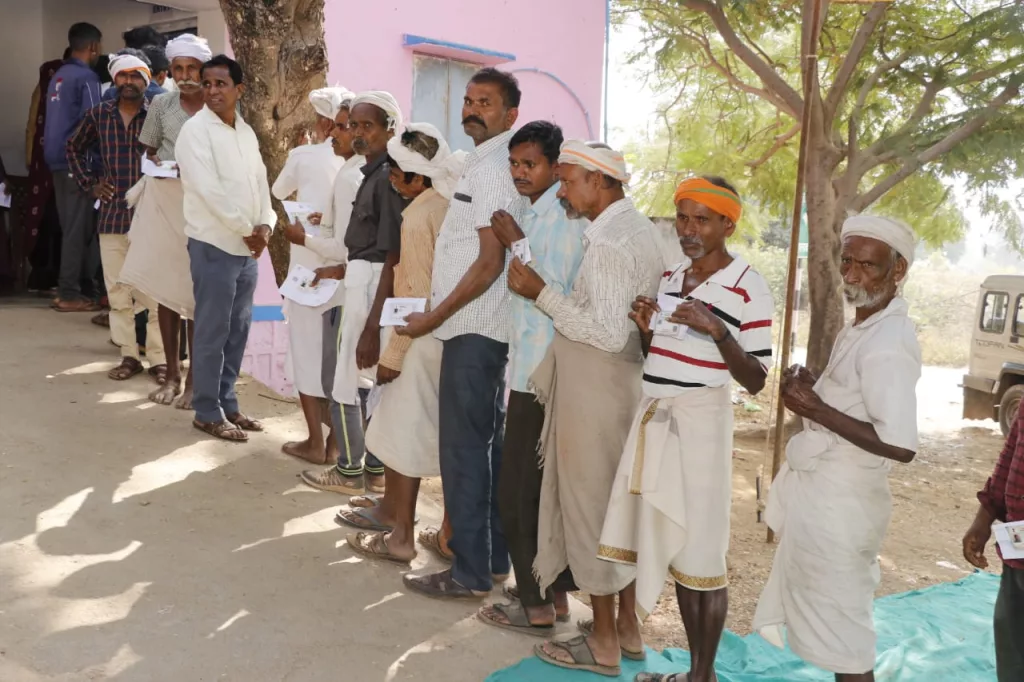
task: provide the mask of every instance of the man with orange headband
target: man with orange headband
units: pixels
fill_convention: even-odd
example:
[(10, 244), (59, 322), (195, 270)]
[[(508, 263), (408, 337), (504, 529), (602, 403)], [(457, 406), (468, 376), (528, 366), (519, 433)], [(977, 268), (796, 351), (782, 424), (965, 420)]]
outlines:
[(598, 551), (602, 559), (637, 566), (637, 608), (642, 617), (653, 611), (668, 573), (675, 579), (678, 604), (692, 652), (690, 673), (671, 675), (641, 673), (636, 682), (714, 682), (714, 660), (728, 610), (726, 554), (729, 542), (733, 431), (731, 384), (734, 379), (753, 395), (762, 390), (771, 361), (772, 296), (765, 280), (739, 257), (727, 252), (725, 242), (733, 234), (742, 212), (739, 196), (731, 185), (718, 177), (699, 177), (682, 181), (675, 194), (676, 229), (686, 260), (663, 273), (657, 299), (637, 297), (630, 315), (640, 330), (645, 353), (642, 396), (616, 476)]

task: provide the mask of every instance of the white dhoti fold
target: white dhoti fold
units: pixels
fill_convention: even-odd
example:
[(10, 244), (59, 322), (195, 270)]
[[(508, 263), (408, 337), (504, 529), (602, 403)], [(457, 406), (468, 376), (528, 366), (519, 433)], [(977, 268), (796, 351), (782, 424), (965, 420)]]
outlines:
[(612, 490), (598, 551), (600, 559), (637, 565), (637, 600), (641, 618), (652, 612), (662, 592), (666, 575), (671, 575), (681, 586), (702, 592), (727, 587), (726, 555), (729, 543), (732, 478), (733, 415), (729, 387), (691, 389), (676, 397), (660, 399), (642, 398), (628, 437)]
[(873, 625), (873, 595), (881, 577), (877, 558), (891, 515), (891, 500), (888, 482), (889, 461), (868, 454), (829, 432), (811, 428), (793, 437), (786, 448), (787, 460), (772, 484), (766, 511), (767, 524), (781, 536), (771, 573), (758, 604), (752, 627), (771, 643), (782, 648), (787, 640), (794, 654), (816, 666), (835, 673), (860, 674), (874, 669), (876, 638)]
[(343, 283), (345, 291), (341, 332), (341, 340), (333, 389), (334, 400), (338, 403), (352, 405), (359, 404), (358, 390), (362, 380), (367, 386), (372, 385), (376, 375), (376, 367), (359, 370), (356, 364), (356, 350), (374, 300), (384, 264), (358, 260), (348, 262)]
[(135, 209), (129, 234), (130, 246), (120, 274), (119, 280), (187, 319), (193, 319), (195, 306), (183, 210), (183, 191), (179, 179), (144, 177), (126, 193), (127, 203)]
[(324, 356), (324, 313), (318, 309), (300, 305), (286, 299), (284, 303), (285, 314), (289, 337), (288, 361), (294, 386), (298, 393), (319, 398), (326, 398), (322, 373)]
[(366, 431), (366, 449), (391, 469), (407, 477), (422, 478), (440, 475), (438, 429), (438, 394), (443, 343), (430, 334), (413, 340), (403, 360), (399, 377), (391, 383), (381, 387), (381, 397)]

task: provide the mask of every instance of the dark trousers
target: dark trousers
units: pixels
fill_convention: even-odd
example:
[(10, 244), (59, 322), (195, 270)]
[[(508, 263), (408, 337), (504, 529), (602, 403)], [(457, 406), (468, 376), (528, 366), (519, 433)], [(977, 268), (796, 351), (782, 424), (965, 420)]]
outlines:
[(543, 470), (540, 466), (538, 449), (546, 412), (533, 394), (511, 391), (508, 402), (502, 462), (498, 486), (498, 503), (501, 521), (515, 573), (520, 600), (525, 607), (551, 605), (555, 591), (567, 592), (576, 590), (570, 570), (566, 569), (546, 593), (542, 594), (533, 573), (533, 565), (538, 549), (538, 530), (540, 497)]
[(100, 291), (99, 278), (100, 264), (99, 241), (95, 230), (94, 198), (81, 190), (67, 170), (53, 173), (55, 199), (61, 226), (61, 256), (58, 295), (60, 299), (72, 301), (84, 298), (97, 297)]
[(492, 574), (508, 574), (510, 561), (497, 510), (497, 478), (501, 468), (504, 414), (504, 378), (509, 346), (479, 335), (469, 334), (444, 341), (439, 386), (439, 430), (440, 464), (445, 504), (453, 531), (449, 544), (454, 554), (452, 576), (458, 583), (472, 590), (487, 591), (493, 587)]
[(994, 630), (998, 682), (1024, 682), (1024, 569), (1015, 569), (1004, 564), (1000, 587), (995, 605)]
[(189, 238), (188, 243), (195, 301), (195, 325), (192, 363), (193, 375), (193, 406), (198, 420), (204, 422), (219, 422), (225, 419), (225, 415), (240, 412), (234, 387), (240, 370), (251, 324), (253, 300), (258, 274), (256, 259), (227, 253), (207, 243)]

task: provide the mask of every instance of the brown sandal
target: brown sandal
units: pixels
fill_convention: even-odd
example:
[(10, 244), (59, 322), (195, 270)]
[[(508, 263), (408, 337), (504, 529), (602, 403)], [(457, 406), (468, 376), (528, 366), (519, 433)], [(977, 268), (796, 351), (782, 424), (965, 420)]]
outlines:
[[(220, 439), (233, 442), (246, 442), (249, 436), (238, 426), (226, 420), (218, 422), (202, 422), (198, 420), (193, 420), (193, 427), (214, 437)], [(232, 433), (238, 435), (227, 435)]]
[(124, 381), (142, 372), (144, 368), (139, 360), (129, 357), (124, 357), (119, 365), (108, 372), (107, 377), (116, 381)]
[(450, 563), (453, 561), (454, 555), (450, 549), (445, 549), (442, 545), (440, 539), (442, 529), (431, 527), (420, 532), (417, 538), (418, 542), (425, 548), (429, 550), (444, 561)]
[(411, 558), (404, 558), (394, 555), (388, 547), (386, 533), (382, 532), (371, 533), (361, 531), (346, 536), (347, 543), (354, 552), (368, 558), (387, 561), (398, 564), (408, 566), (416, 555)]
[(454, 599), (458, 600), (473, 599), (481, 599), (487, 596), (487, 592), (472, 590), (458, 583), (451, 575), (451, 568), (441, 572), (422, 576), (412, 576), (408, 574), (403, 576), (403, 581), (406, 586), (416, 592), (425, 596), (438, 599)]
[(166, 364), (159, 364), (161, 365), (156, 365), (149, 368), (148, 373), (156, 382), (157, 384), (163, 386), (166, 382), (168, 369)]
[(263, 425), (258, 421), (250, 418), (240, 412), (235, 414), (227, 416), (227, 420), (240, 429), (244, 431), (257, 432), (262, 432), (264, 429)]

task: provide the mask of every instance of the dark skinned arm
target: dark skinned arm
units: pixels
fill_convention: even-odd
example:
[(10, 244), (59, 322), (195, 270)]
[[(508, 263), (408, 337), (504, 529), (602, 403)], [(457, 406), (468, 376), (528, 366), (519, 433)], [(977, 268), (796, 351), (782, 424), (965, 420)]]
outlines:
[(671, 322), (684, 324), (699, 332), (710, 335), (716, 344), (733, 378), (745, 388), (752, 396), (763, 390), (767, 373), (759, 360), (745, 351), (731, 334), (725, 324), (700, 301), (690, 300), (680, 304), (669, 318)]
[(362, 369), (367, 369), (377, 364), (380, 354), (380, 320), (384, 303), (387, 298), (393, 297), (394, 279), (394, 267), (399, 261), (400, 251), (389, 251), (386, 257), (374, 299), (370, 309), (366, 324), (357, 345), (357, 368)]

